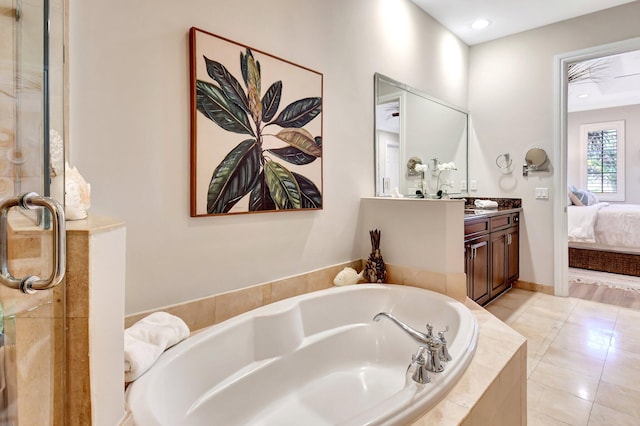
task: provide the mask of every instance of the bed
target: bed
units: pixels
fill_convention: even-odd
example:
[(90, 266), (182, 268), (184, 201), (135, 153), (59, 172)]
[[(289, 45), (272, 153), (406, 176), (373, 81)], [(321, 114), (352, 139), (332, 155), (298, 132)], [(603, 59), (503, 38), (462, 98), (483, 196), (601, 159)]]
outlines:
[(640, 205), (624, 204), (597, 203), (589, 206), (568, 206), (569, 267), (580, 268), (636, 276), (640, 276)]

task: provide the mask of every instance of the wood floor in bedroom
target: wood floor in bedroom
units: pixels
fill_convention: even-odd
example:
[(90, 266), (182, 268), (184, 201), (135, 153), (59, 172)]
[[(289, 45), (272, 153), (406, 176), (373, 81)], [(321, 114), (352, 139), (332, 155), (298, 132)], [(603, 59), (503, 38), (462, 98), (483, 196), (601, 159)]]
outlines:
[(573, 282), (569, 286), (569, 295), (576, 298), (628, 308), (640, 310), (640, 292), (632, 290), (626, 290), (599, 285), (578, 283)]

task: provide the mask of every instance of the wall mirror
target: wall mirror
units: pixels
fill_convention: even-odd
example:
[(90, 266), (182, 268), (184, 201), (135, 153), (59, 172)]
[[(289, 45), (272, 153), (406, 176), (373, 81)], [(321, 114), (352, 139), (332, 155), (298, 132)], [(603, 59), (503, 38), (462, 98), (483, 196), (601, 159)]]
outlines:
[(377, 73), (374, 77), (375, 117), (375, 174), (376, 196), (425, 196), (429, 198), (438, 198), (466, 194), (468, 170), (468, 112), (428, 95), (420, 90)]

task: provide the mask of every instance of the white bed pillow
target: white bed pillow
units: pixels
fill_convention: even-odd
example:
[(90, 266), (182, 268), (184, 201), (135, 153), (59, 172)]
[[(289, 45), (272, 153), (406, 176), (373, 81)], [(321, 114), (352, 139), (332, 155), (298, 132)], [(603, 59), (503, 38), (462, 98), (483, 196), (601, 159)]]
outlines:
[(595, 227), (597, 220), (597, 216), (598, 210), (603, 206), (597, 205), (590, 206), (570, 206), (567, 211), (568, 215), (568, 240), (571, 242), (586, 242), (595, 243)]

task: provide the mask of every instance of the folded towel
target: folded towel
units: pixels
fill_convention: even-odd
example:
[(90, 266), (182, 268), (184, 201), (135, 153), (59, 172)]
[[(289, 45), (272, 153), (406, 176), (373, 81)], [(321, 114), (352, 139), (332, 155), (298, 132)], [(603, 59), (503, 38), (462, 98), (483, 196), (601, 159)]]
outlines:
[(137, 322), (124, 331), (124, 342), (125, 358), (124, 362), (125, 382), (134, 381), (150, 368), (164, 351), (187, 337), (191, 331), (181, 318), (165, 312), (155, 312)]
[(475, 204), (476, 207), (484, 209), (493, 208), (498, 208), (498, 204), (496, 201), (490, 200), (475, 200), (474, 204)]

